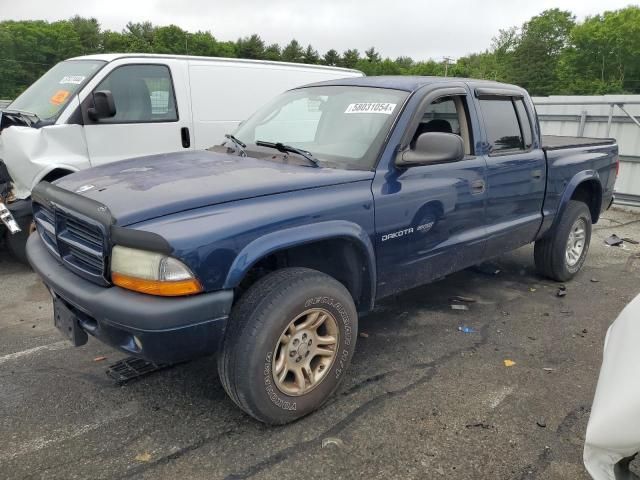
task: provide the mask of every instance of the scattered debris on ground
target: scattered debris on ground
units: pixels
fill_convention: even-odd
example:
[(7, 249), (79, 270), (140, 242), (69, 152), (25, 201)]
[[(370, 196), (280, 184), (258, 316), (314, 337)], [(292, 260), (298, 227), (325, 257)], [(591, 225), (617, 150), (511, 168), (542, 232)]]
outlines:
[(536, 423), (539, 427), (544, 428), (546, 427), (546, 421), (544, 417), (540, 417), (536, 422)]
[(516, 362), (512, 360), (508, 359), (505, 359), (503, 362), (505, 367), (511, 367), (516, 365)]
[(558, 289), (557, 294), (558, 297), (562, 297), (566, 296), (567, 292), (567, 289), (565, 285), (561, 285)]
[(333, 446), (340, 448), (344, 447), (344, 443), (341, 439), (334, 437), (327, 437), (322, 440), (322, 448), (327, 448)]
[(476, 333), (476, 331), (474, 328), (470, 327), (463, 326), (459, 326), (457, 330), (463, 333)]
[(473, 268), (476, 272), (484, 274), (493, 276), (497, 275), (501, 273), (501, 270), (497, 265), (489, 263), (482, 263), (484, 264), (477, 265), (473, 267)]
[(135, 456), (135, 460), (139, 462), (148, 462), (150, 461), (152, 457), (150, 453), (146, 452), (145, 452)]
[(611, 246), (620, 246), (624, 243), (623, 239), (619, 238), (616, 234), (612, 234), (612, 235), (605, 239), (605, 244)]
[(469, 307), (465, 305), (461, 304), (451, 304), (450, 307), (453, 310), (461, 310), (465, 311), (469, 310)]
[(450, 298), (451, 303), (452, 302), (467, 303), (475, 303), (476, 299), (470, 297), (462, 296), (454, 296)]
[(364, 338), (368, 338), (369, 336), (369, 334), (365, 332), (360, 332), (359, 335), (359, 337)]

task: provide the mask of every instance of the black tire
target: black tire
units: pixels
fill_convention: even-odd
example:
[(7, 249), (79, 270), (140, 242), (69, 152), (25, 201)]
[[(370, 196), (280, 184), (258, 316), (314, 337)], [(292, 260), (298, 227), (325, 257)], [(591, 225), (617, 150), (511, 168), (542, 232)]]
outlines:
[(14, 259), (25, 265), (29, 265), (26, 253), (26, 245), (30, 232), (32, 219), (30, 216), (25, 218), (16, 220), (21, 229), (20, 233), (12, 234), (7, 230), (5, 234), (5, 242), (8, 250)]
[[(269, 424), (283, 424), (299, 419), (320, 407), (331, 395), (341, 382), (355, 349), (357, 334), (357, 312), (351, 295), (343, 285), (333, 278), (320, 272), (305, 268), (286, 268), (272, 273), (259, 280), (242, 296), (232, 310), (223, 345), (218, 355), (218, 369), (221, 382), (226, 392), (239, 407), (257, 420)], [(299, 396), (286, 394), (277, 386), (272, 373), (272, 365), (281, 336), (291, 321), (303, 313), (314, 308), (320, 308), (333, 315), (339, 331), (335, 349), (337, 353), (321, 379), (312, 390)]]
[[(534, 257), (536, 268), (540, 274), (554, 280), (562, 282), (570, 280), (580, 271), (585, 261), (589, 247), (592, 229), (591, 215), (588, 207), (584, 202), (570, 200), (559, 222), (552, 232), (542, 239), (535, 242)], [(567, 244), (570, 233), (574, 225), (580, 219), (584, 220), (585, 232), (584, 247), (578, 261), (573, 265), (569, 265), (566, 258)]]

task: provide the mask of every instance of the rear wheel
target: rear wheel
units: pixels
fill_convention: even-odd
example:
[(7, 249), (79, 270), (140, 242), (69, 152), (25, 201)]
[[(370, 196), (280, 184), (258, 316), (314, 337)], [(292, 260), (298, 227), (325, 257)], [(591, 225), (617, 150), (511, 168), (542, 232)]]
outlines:
[(590, 242), (592, 227), (590, 211), (586, 204), (572, 199), (567, 206), (562, 217), (554, 230), (550, 235), (535, 243), (534, 254), (535, 263), (539, 273), (557, 281), (567, 281), (577, 274), (585, 262)]
[(300, 418), (321, 406), (341, 382), (353, 354), (357, 335), (357, 313), (352, 297), (345, 287), (332, 277), (317, 271), (304, 268), (286, 268), (267, 275), (248, 290), (233, 309), (223, 346), (218, 357), (219, 374), (225, 390), (238, 406), (256, 419), (269, 424), (284, 424)]

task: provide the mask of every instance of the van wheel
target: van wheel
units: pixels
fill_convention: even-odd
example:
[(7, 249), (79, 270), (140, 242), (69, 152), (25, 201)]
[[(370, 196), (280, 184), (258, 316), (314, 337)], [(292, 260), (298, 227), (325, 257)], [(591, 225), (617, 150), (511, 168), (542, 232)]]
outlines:
[(534, 260), (539, 273), (556, 281), (567, 281), (577, 274), (585, 262), (590, 242), (592, 227), (590, 211), (586, 204), (572, 199), (567, 206), (563, 215), (552, 234), (541, 240), (536, 241), (534, 251)]
[(269, 274), (254, 284), (240, 299), (233, 309), (223, 344), (218, 356), (219, 375), (225, 391), (240, 408), (259, 421), (270, 424), (284, 424), (298, 419), (317, 409), (329, 398), (344, 376), (354, 351), (357, 334), (357, 312), (351, 295), (341, 283), (326, 274), (306, 268), (286, 268)]
[(17, 220), (20, 227), (21, 231), (15, 234), (12, 234), (7, 230), (5, 234), (5, 240), (7, 248), (14, 259), (25, 265), (29, 265), (26, 253), (26, 245), (30, 232), (31, 224), (32, 220), (31, 215), (25, 218)]

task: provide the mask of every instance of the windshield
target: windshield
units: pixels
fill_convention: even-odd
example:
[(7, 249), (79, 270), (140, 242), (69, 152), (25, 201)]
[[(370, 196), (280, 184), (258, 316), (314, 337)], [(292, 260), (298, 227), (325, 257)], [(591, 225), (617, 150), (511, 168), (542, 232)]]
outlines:
[(59, 114), (69, 101), (106, 62), (90, 60), (72, 60), (59, 63), (48, 71), (28, 88), (7, 107), (8, 110), (16, 110), (27, 113), (33, 113), (41, 120), (51, 119)]
[(325, 86), (304, 88), (285, 92), (260, 110), (238, 128), (234, 136), (251, 149), (258, 141), (279, 143), (309, 152), (321, 163), (327, 162), (341, 168), (370, 170), (374, 165), (380, 148), (408, 93), (396, 90), (353, 86)]

